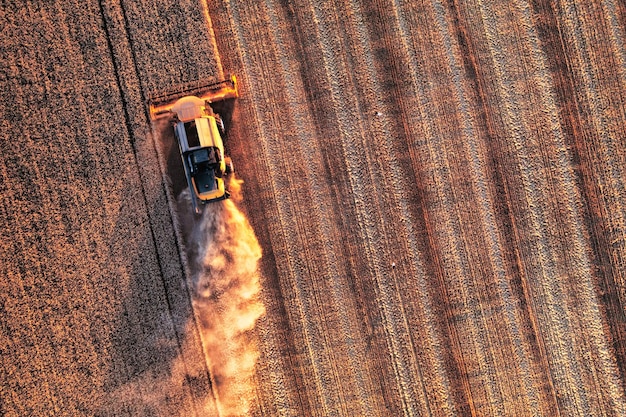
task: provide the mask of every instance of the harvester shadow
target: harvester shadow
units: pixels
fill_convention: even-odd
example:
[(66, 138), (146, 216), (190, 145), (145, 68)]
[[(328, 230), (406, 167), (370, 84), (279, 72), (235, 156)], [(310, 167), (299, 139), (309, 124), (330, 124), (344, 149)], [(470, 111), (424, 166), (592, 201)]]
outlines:
[[(134, 236), (131, 242), (142, 242), (141, 246), (130, 249), (138, 255), (132, 268), (124, 273), (129, 277), (120, 292), (121, 313), (115, 319), (115, 329), (111, 335), (111, 369), (103, 387), (106, 394), (93, 415), (100, 416), (135, 415), (139, 416), (168, 415), (176, 416), (197, 413), (203, 406), (212, 391), (211, 382), (197, 336), (190, 335), (190, 323), (193, 319), (191, 300), (193, 290), (186, 279), (184, 260), (189, 254), (178, 252), (184, 250), (185, 245), (178, 242), (179, 237), (185, 238), (184, 233), (175, 233), (176, 221), (172, 222), (171, 206), (182, 215), (176, 203), (168, 205), (163, 183), (169, 190), (169, 196), (175, 200), (188, 188), (179, 151), (173, 132), (163, 122), (155, 130), (154, 144), (159, 148), (159, 156), (147, 162), (157, 164), (160, 157), (165, 179), (154, 179), (155, 184), (145, 184), (148, 218), (142, 220), (140, 215), (125, 214), (116, 225), (110, 236), (123, 236), (129, 233), (129, 218), (148, 223), (131, 228), (134, 233), (141, 232), (143, 236)], [(122, 201), (133, 201), (135, 191), (129, 188), (123, 191)], [(119, 246), (119, 242), (110, 242), (109, 247)]]

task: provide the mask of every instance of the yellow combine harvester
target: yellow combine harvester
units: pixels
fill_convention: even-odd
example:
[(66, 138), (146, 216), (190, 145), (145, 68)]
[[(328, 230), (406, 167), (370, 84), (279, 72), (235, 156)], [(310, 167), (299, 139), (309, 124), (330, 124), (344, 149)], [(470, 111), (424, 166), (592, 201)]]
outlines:
[(225, 189), (224, 176), (233, 172), (232, 162), (230, 158), (225, 156), (223, 142), (224, 126), (221, 117), (214, 113), (210, 104), (227, 99), (238, 97), (236, 78), (232, 76), (228, 79), (217, 83), (205, 84), (195, 83), (178, 86), (172, 93), (151, 96), (149, 100), (151, 120), (157, 120), (166, 118), (172, 121), (190, 191), (195, 212), (200, 213), (199, 204), (215, 201), (219, 201), (229, 197), (229, 192)]

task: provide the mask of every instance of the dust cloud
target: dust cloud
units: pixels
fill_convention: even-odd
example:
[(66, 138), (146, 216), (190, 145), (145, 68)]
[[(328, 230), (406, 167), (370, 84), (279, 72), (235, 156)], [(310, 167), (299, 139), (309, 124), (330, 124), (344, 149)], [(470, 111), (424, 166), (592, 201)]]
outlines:
[[(255, 364), (259, 355), (257, 347), (249, 331), (254, 327), (256, 322), (266, 311), (259, 298), (260, 286), (258, 262), (262, 254), (261, 249), (253, 230), (246, 217), (235, 204), (241, 199), (241, 182), (231, 174), (229, 188), (231, 199), (203, 206), (201, 215), (192, 214), (189, 190), (182, 191), (178, 199), (179, 215), (185, 239), (186, 253), (192, 286), (194, 312), (210, 374), (213, 392), (220, 417), (247, 415), (255, 388), (253, 377)], [(212, 399), (207, 398), (207, 409), (215, 408)]]

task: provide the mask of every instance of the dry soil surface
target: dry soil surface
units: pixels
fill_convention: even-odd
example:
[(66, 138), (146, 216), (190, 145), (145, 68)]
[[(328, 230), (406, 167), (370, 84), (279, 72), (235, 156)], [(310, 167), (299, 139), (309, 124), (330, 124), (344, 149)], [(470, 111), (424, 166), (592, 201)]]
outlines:
[[(626, 409), (626, 7), (622, 1), (342, 0), (88, 0), (24, 1), (0, 1), (0, 415), (7, 416), (469, 416), (624, 416)], [(149, 122), (147, 96), (181, 82), (222, 79), (229, 72), (238, 76), (241, 98), (220, 105), (228, 127), (226, 147), (243, 182), (238, 198), (206, 207), (201, 217), (190, 214), (173, 137), (166, 126)]]

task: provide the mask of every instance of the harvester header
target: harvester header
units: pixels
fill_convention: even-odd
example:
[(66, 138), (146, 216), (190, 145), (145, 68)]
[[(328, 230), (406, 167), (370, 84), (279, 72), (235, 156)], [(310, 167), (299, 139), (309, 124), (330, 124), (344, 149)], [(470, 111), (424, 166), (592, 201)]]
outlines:
[(198, 81), (189, 83), (179, 84), (171, 88), (169, 92), (154, 94), (150, 95), (148, 101), (150, 109), (150, 116), (153, 121), (170, 115), (173, 107), (176, 102), (183, 97), (194, 96), (208, 103), (212, 103), (232, 98), (238, 98), (237, 83), (235, 75), (232, 75), (227, 79), (217, 82)]

